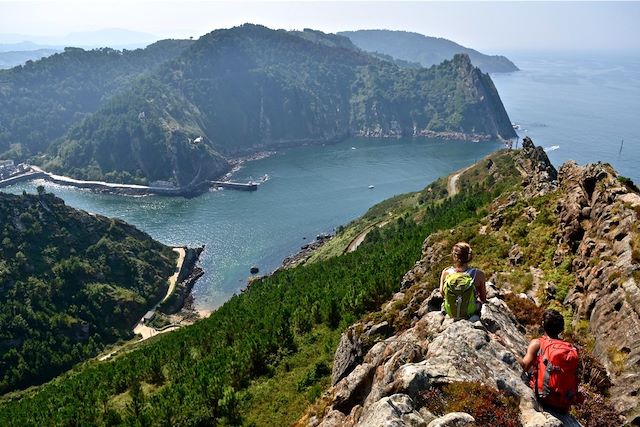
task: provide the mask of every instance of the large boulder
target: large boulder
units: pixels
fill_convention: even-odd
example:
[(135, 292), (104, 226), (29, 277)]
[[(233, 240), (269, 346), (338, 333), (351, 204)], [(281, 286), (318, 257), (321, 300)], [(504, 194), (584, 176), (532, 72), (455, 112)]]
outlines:
[[(525, 427), (561, 426), (562, 422), (552, 415), (542, 411), (538, 408), (532, 391), (521, 377), (522, 371), (516, 360), (516, 355), (522, 355), (526, 350), (528, 342), (512, 313), (502, 299), (495, 296), (483, 305), (480, 320), (473, 322), (465, 320), (455, 321), (444, 316), (441, 311), (422, 310), (422, 316), (408, 329), (374, 345), (364, 356), (361, 364), (331, 389), (332, 399), (326, 415), (335, 420), (341, 417), (335, 411), (343, 414), (343, 425), (379, 425), (402, 426), (427, 425), (422, 408), (415, 405), (421, 392), (429, 388), (460, 381), (476, 382), (492, 387), (518, 399), (520, 403), (521, 421)], [(494, 294), (500, 296), (496, 290), (492, 289)], [(428, 299), (423, 306), (429, 306)]]

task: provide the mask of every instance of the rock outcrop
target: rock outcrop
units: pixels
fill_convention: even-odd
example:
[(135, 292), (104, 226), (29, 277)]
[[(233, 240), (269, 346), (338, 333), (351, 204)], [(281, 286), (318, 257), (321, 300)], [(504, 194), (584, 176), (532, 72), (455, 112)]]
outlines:
[[(524, 426), (562, 426), (562, 422), (549, 413), (539, 411), (532, 391), (521, 378), (522, 372), (515, 355), (524, 354), (528, 343), (524, 333), (498, 291), (490, 284), (490, 294), (494, 296), (483, 306), (481, 316), (475, 321), (455, 321), (444, 316), (440, 309), (434, 310), (433, 298), (437, 298), (436, 293), (423, 301), (417, 313), (422, 314), (409, 329), (377, 343), (367, 351), (361, 363), (331, 388), (331, 403), (319, 426), (367, 426), (371, 425), (442, 426), (465, 426), (475, 422), (469, 414), (451, 414), (438, 418), (417, 403), (422, 390), (462, 381), (478, 382), (492, 387), (518, 399), (520, 403), (521, 421)], [(343, 339), (337, 353), (353, 353), (353, 336), (349, 339)], [(404, 296), (398, 293), (385, 309), (390, 311)], [(368, 327), (362, 333), (369, 333)]]
[(640, 239), (638, 227), (640, 219), (640, 195), (629, 190), (617, 178), (616, 174), (610, 166), (598, 163), (581, 167), (570, 161), (560, 169), (559, 181), (564, 197), (556, 208), (559, 221), (558, 246), (555, 256), (558, 263), (568, 257), (573, 259), (572, 266), (577, 278), (577, 282), (565, 299), (565, 304), (570, 304), (578, 315), (574, 319), (587, 319), (594, 342), (593, 354), (604, 364), (612, 378), (613, 386), (610, 391), (617, 409), (625, 414), (632, 425), (640, 424), (640, 340)]
[[(510, 292), (507, 287), (499, 289), (492, 283), (510, 272), (496, 272), (488, 284), (488, 302), (483, 305), (480, 317), (455, 322), (440, 311), (442, 298), (432, 282), (436, 268), (449, 251), (450, 244), (442, 239), (445, 232), (426, 237), (423, 247), (422, 257), (403, 278), (400, 289), (375, 317), (390, 320), (385, 326), (394, 328), (382, 334), (373, 333), (381, 326), (372, 321), (358, 323), (345, 332), (336, 353), (331, 389), (324, 395), (325, 409), (308, 420), (310, 425), (333, 426), (395, 425), (403, 426), (470, 425), (475, 422), (470, 414), (458, 413), (438, 417), (425, 408), (421, 395), (425, 390), (440, 389), (446, 384), (467, 382), (483, 384), (514, 398), (519, 402), (520, 423), (524, 426), (545, 426), (580, 425), (572, 416), (547, 413), (539, 408), (532, 391), (527, 385), (516, 357), (525, 354), (528, 341), (525, 330), (504, 300)], [(480, 228), (480, 235), (504, 230), (505, 217), (518, 203), (540, 195), (555, 202), (555, 228), (549, 248), (556, 251), (549, 261), (567, 266), (576, 280), (564, 300), (564, 308), (573, 316), (573, 330), (584, 330), (593, 344), (592, 355), (603, 364), (612, 380), (609, 399), (632, 426), (640, 423), (640, 340), (640, 238), (639, 233), (640, 195), (621, 181), (609, 165), (597, 164), (580, 167), (572, 162), (565, 164), (558, 173), (545, 154), (527, 138), (520, 153), (513, 159), (523, 178), (523, 188), (494, 202)], [(535, 301), (557, 299), (556, 284), (550, 282), (541, 268), (531, 266), (526, 268), (533, 280), (529, 295), (518, 295)], [(526, 248), (514, 244), (507, 247), (507, 263), (515, 267), (521, 265)], [(517, 214), (532, 222), (542, 209), (522, 202), (525, 207)]]

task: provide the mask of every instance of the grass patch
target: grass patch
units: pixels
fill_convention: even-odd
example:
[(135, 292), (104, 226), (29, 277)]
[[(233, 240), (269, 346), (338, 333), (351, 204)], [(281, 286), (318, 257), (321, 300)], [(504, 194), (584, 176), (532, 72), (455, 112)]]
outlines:
[(621, 183), (629, 190), (636, 193), (640, 192), (640, 190), (630, 178), (623, 176), (618, 175), (617, 180)]
[(298, 344), (299, 351), (283, 360), (273, 372), (273, 376), (260, 378), (252, 382), (243, 394), (241, 401), (240, 409), (245, 424), (258, 426), (277, 425), (283, 426), (290, 425), (300, 418), (309, 405), (315, 402), (330, 385), (331, 367), (335, 349), (340, 338), (339, 331), (320, 326), (302, 339)]
[(616, 376), (622, 373), (627, 360), (628, 354), (619, 350), (616, 346), (612, 346), (607, 349), (607, 355), (611, 363), (612, 371)]

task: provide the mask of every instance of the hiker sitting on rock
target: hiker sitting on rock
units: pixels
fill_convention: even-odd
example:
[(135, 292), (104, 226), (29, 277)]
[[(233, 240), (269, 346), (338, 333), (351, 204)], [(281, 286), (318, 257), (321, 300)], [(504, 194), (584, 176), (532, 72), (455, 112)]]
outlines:
[(440, 283), (440, 291), (444, 299), (444, 310), (450, 316), (457, 319), (467, 319), (476, 314), (480, 314), (481, 303), (486, 302), (486, 288), (485, 283), (486, 279), (483, 271), (476, 268), (470, 268), (468, 264), (472, 259), (472, 250), (469, 244), (465, 242), (459, 242), (454, 245), (452, 249), (452, 259), (454, 265), (443, 270), (441, 274)]
[(573, 404), (579, 403), (580, 399), (578, 392), (578, 363), (579, 359), (577, 349), (571, 344), (559, 338), (560, 333), (564, 330), (564, 318), (557, 310), (546, 310), (543, 315), (542, 325), (545, 335), (530, 342), (526, 355), (522, 358), (517, 359), (525, 372), (532, 372), (529, 385), (534, 390), (537, 400), (542, 403), (545, 410), (550, 411), (567, 412)]

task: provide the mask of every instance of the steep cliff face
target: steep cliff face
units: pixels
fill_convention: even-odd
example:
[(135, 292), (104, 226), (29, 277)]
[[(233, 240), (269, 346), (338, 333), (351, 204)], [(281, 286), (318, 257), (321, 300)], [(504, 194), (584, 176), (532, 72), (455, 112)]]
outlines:
[[(579, 167), (573, 163), (565, 164), (558, 174), (542, 150), (527, 139), (513, 165), (523, 176), (522, 190), (498, 197), (481, 222), (434, 234), (425, 239), (422, 257), (404, 277), (398, 293), (377, 313), (354, 325), (344, 333), (336, 353), (332, 375), (332, 388), (327, 391), (321, 403), (309, 411), (299, 424), (329, 426), (405, 425), (410, 426), (471, 425), (469, 414), (454, 413), (432, 404), (434, 397), (452, 384), (472, 389), (472, 384), (483, 384), (517, 401), (512, 425), (503, 420), (494, 425), (554, 426), (580, 424), (570, 416), (541, 412), (515, 358), (524, 354), (529, 339), (538, 333), (531, 325), (539, 325), (539, 319), (527, 324), (524, 319), (537, 311), (532, 301), (561, 310), (568, 322), (566, 332), (583, 344), (583, 379), (586, 393), (592, 393), (595, 375), (601, 377), (599, 384), (608, 384), (607, 373), (611, 380), (610, 403), (598, 396), (593, 405), (610, 408), (606, 414), (591, 415), (588, 426), (620, 425), (616, 412), (624, 414), (626, 421), (634, 425), (638, 424), (639, 352), (637, 336), (639, 331), (640, 293), (638, 286), (640, 247), (637, 223), (640, 210), (640, 196), (620, 182), (610, 166), (599, 164)], [(488, 273), (488, 300), (478, 318), (454, 322), (441, 313), (442, 298), (436, 288), (439, 271), (447, 264), (451, 245), (462, 237), (476, 243), (487, 241), (484, 252), (495, 251), (495, 258), (480, 253), (476, 262)], [(490, 161), (485, 168), (494, 175), (500, 173)], [(596, 375), (593, 370), (598, 361), (604, 366)], [(476, 425), (487, 425), (487, 418), (479, 418)], [(490, 411), (497, 413), (503, 408), (491, 407)], [(585, 420), (584, 409), (577, 412)], [(531, 261), (538, 255), (542, 261)]]
[[(228, 167), (224, 158), (271, 148), (312, 143), (336, 142), (353, 135), (372, 137), (426, 136), (452, 139), (485, 140), (508, 139), (516, 136), (506, 112), (489, 77), (473, 67), (465, 54), (430, 68), (405, 69), (349, 46), (348, 40), (308, 31), (298, 35), (254, 25), (245, 25), (231, 29), (214, 31), (202, 37), (180, 56), (134, 82), (119, 94), (103, 103), (96, 112), (73, 127), (54, 149), (56, 155), (48, 167), (80, 178), (126, 180), (172, 180), (181, 185), (219, 175)], [(203, 141), (192, 147), (194, 140)]]
[[(386, 71), (382, 76), (376, 75), (369, 69), (362, 69), (352, 87), (354, 93), (351, 100), (351, 134), (368, 137), (381, 137), (420, 136), (467, 140), (511, 139), (517, 137), (495, 87), (489, 76), (472, 65), (468, 56), (462, 54), (429, 69), (399, 69)], [(384, 76), (391, 73), (403, 76), (404, 81), (414, 81), (410, 86), (402, 82), (395, 83), (394, 91), (381, 91), (378, 87), (385, 87), (394, 83)]]
[(593, 342), (593, 353), (607, 368), (612, 377), (613, 385), (611, 392), (618, 410), (625, 413), (633, 425), (640, 423), (640, 341), (638, 337), (640, 333), (640, 237), (638, 227), (640, 216), (640, 195), (631, 191), (617, 179), (617, 175), (609, 165), (597, 164), (580, 167), (573, 163), (567, 163), (560, 170), (560, 180), (561, 188), (566, 197), (556, 208), (561, 224), (557, 254), (558, 263), (567, 258), (573, 259), (572, 265), (578, 281), (564, 302), (573, 306), (577, 315), (575, 323), (582, 319), (588, 320)]

